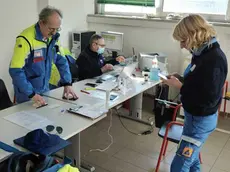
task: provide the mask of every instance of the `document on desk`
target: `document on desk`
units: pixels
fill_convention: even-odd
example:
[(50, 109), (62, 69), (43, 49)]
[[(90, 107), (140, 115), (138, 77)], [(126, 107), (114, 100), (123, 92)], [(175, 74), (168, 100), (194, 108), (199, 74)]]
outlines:
[(10, 152), (8, 152), (0, 148), (0, 164), (2, 162), (11, 156), (13, 154)]
[(19, 112), (9, 115), (3, 118), (5, 119), (20, 126), (25, 128), (29, 130), (34, 130), (39, 128), (43, 128), (47, 126), (48, 125), (52, 124), (53, 122), (44, 117), (43, 117), (32, 112), (20, 111), (22, 112)]
[(72, 112), (76, 114), (78, 114), (94, 120), (95, 119), (99, 117), (108, 112), (109, 111), (105, 109), (105, 103), (96, 103), (98, 104), (90, 105), (85, 105), (83, 106), (77, 105), (72, 108), (73, 110)]

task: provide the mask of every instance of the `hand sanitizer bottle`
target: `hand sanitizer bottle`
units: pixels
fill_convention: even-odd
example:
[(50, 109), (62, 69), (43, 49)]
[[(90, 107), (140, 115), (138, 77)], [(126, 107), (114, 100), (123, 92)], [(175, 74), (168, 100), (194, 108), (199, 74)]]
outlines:
[(158, 63), (157, 56), (155, 56), (152, 61), (152, 67), (150, 71), (150, 81), (158, 81), (160, 79), (158, 75), (159, 71), (158, 67)]

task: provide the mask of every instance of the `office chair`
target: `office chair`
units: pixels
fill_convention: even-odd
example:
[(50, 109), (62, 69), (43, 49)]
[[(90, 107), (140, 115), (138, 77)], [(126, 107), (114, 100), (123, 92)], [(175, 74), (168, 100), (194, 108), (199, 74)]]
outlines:
[[(181, 136), (182, 136), (183, 128), (183, 123), (177, 122), (176, 120), (178, 109), (179, 111), (182, 105), (183, 104), (175, 105), (167, 104), (165, 105), (169, 108), (173, 108), (174, 109), (173, 118), (172, 116), (172, 121), (169, 121), (163, 124), (163, 125), (160, 129), (158, 133), (158, 134), (162, 139), (163, 137), (163, 142), (161, 148), (155, 172), (158, 172), (159, 170), (160, 165), (162, 158), (162, 156), (165, 156), (169, 140), (170, 141), (174, 143), (179, 144)], [(201, 163), (202, 163), (201, 158), (201, 154), (199, 154), (199, 158)]]
[(0, 104), (0, 110), (6, 109), (7, 108), (13, 106), (13, 104), (10, 99), (9, 96), (9, 95), (4, 82), (1, 78), (0, 80), (0, 101), (1, 99)]

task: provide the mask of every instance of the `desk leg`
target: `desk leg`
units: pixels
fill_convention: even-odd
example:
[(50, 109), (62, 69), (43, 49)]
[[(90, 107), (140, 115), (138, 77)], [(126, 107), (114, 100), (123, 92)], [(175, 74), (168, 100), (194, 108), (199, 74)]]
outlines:
[(64, 152), (65, 156), (67, 156), (73, 160), (74, 161), (74, 165), (76, 165), (76, 167), (80, 168), (81, 161), (80, 148), (80, 133), (78, 133), (78, 134), (70, 138), (69, 141), (71, 142), (71, 146), (70, 144), (67, 148), (65, 148)]
[(82, 172), (91, 172), (95, 170), (95, 168), (85, 163), (83, 165), (81, 162), (81, 158), (80, 141), (80, 133), (78, 133), (78, 134), (70, 138), (69, 140), (72, 144), (70, 145), (66, 148), (65, 148), (64, 152), (65, 156), (66, 156), (72, 159), (74, 163), (75, 166)]
[(138, 122), (143, 123), (149, 125), (153, 125), (153, 122), (151, 121), (146, 121), (142, 120), (142, 107), (143, 93), (141, 93), (139, 94), (134, 97), (130, 99), (130, 112), (128, 116), (126, 115), (120, 115), (123, 117), (134, 120)]

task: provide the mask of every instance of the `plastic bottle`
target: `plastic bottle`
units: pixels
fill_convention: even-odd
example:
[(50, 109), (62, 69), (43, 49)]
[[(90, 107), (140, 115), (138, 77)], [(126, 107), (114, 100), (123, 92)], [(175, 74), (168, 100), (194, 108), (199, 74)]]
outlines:
[(158, 75), (159, 71), (158, 66), (158, 61), (156, 56), (155, 56), (152, 61), (152, 67), (150, 71), (150, 81), (158, 81), (160, 79)]

